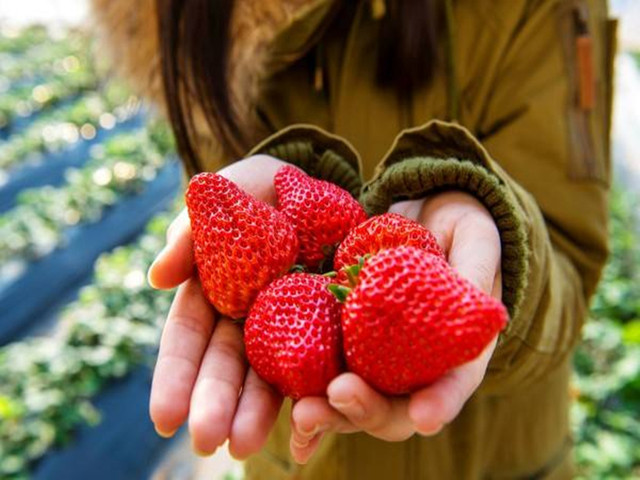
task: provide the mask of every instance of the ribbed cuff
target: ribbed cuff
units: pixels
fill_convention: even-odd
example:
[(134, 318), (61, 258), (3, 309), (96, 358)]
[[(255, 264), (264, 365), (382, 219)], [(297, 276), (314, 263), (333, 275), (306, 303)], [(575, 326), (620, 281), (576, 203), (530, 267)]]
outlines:
[(354, 147), (340, 137), (329, 133), (318, 127), (310, 125), (293, 125), (277, 132), (263, 141), (251, 151), (248, 155), (264, 154), (272, 156), (297, 166), (310, 175), (336, 184), (348, 191), (357, 199), (362, 188), (361, 167), (360, 158)]

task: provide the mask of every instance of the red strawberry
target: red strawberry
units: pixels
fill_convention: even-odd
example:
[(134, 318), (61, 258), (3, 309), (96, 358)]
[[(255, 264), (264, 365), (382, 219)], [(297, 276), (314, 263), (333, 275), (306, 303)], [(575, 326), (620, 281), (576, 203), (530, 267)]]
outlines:
[(274, 180), (278, 201), (278, 207), (291, 221), (295, 227), (300, 243), (298, 262), (313, 270), (317, 269), (326, 258), (330, 258), (338, 244), (343, 240), (351, 229), (366, 219), (366, 213), (360, 205), (348, 192), (329, 182), (318, 180), (291, 166), (284, 166), (278, 170)]
[(334, 268), (337, 272), (342, 268), (357, 264), (360, 258), (368, 254), (374, 254), (384, 249), (402, 246), (411, 246), (419, 248), (440, 257), (444, 258), (444, 254), (432, 233), (420, 224), (401, 215), (393, 213), (387, 213), (372, 217), (355, 227), (344, 240), (337, 249), (334, 260)]
[(343, 342), (348, 369), (356, 373), (375, 388), (387, 394), (402, 394), (414, 391), (433, 382), (449, 370), (477, 357), (499, 331), (507, 324), (507, 312), (502, 303), (486, 294), (458, 275), (443, 259), (417, 248), (404, 246), (385, 250), (367, 260), (360, 273), (358, 285), (348, 295), (342, 311)]
[(219, 175), (211, 173), (202, 173), (191, 179), (186, 195), (186, 200), (192, 227), (195, 259), (203, 289), (208, 299), (220, 313), (235, 319), (245, 317), (259, 291), (277, 277), (287, 272), (294, 262), (298, 251), (298, 241), (293, 227), (285, 216), (269, 205), (253, 198), (238, 188), (234, 183)]
[(340, 316), (341, 306), (327, 288), (330, 279), (319, 275), (299, 273), (287, 275), (275, 281), (260, 293), (252, 307), (244, 327), (246, 352), (250, 364), (263, 379), (274, 386), (284, 395), (297, 399), (307, 396), (326, 395), (326, 389), (330, 381), (342, 371), (340, 327)]

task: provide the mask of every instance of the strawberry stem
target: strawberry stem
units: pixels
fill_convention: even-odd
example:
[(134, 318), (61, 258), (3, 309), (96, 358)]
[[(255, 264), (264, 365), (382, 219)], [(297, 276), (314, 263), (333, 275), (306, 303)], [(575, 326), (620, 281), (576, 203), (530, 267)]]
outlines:
[(352, 289), (348, 287), (342, 285), (336, 284), (329, 284), (327, 287), (330, 292), (334, 295), (339, 302), (344, 303)]

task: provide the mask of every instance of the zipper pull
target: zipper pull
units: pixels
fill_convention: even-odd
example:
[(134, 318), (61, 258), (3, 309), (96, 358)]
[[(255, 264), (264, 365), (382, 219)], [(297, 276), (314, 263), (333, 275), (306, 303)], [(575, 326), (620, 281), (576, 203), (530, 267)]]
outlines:
[(313, 81), (314, 88), (317, 93), (322, 93), (324, 89), (324, 72), (324, 50), (321, 43), (316, 47), (315, 56), (315, 61)]
[(578, 74), (578, 99), (580, 108), (586, 111), (594, 109), (596, 96), (593, 57), (593, 42), (592, 37), (589, 31), (588, 18), (588, 14), (585, 5), (574, 7), (573, 15), (576, 38), (576, 66)]
[(370, 0), (371, 15), (374, 20), (379, 20), (386, 15), (386, 9), (387, 9), (385, 0)]
[(314, 87), (315, 91), (319, 93), (323, 91), (324, 87), (324, 73), (322, 68), (320, 65), (316, 65), (314, 75)]

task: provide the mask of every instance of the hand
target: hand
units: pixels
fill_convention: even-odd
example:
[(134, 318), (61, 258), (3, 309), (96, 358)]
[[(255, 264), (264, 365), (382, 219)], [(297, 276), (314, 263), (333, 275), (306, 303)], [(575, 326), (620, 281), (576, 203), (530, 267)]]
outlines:
[[(327, 390), (327, 398), (314, 397), (301, 399), (294, 406), (291, 417), (292, 430), (290, 448), (295, 460), (303, 464), (312, 456), (325, 432), (349, 433), (362, 431), (385, 441), (403, 441), (415, 434), (434, 435), (457, 416), (466, 402), (481, 383), (497, 341), (497, 336), (478, 357), (451, 371), (431, 385), (408, 396), (390, 398), (378, 393), (354, 373), (345, 373), (333, 380)], [(439, 194), (424, 200), (408, 201), (395, 204), (390, 210), (418, 221), (434, 233), (452, 267), (478, 287), (497, 298), (501, 298), (501, 247), (498, 230), (489, 212), (476, 200), (468, 194), (453, 191)]]
[[(231, 453), (238, 458), (245, 458), (262, 447), (276, 419), (283, 399), (247, 366), (241, 328), (228, 319), (220, 317), (206, 300), (193, 268), (191, 231), (188, 215), (185, 209), (174, 221), (167, 232), (167, 245), (158, 256), (149, 271), (149, 281), (154, 288), (169, 289), (180, 285), (164, 327), (151, 390), (150, 407), (151, 418), (159, 435), (169, 437), (187, 420), (194, 450), (201, 454), (211, 454), (228, 439)], [(276, 172), (284, 162), (265, 156), (256, 156), (238, 162), (218, 172), (258, 199), (275, 205), (276, 197), (273, 180)]]

